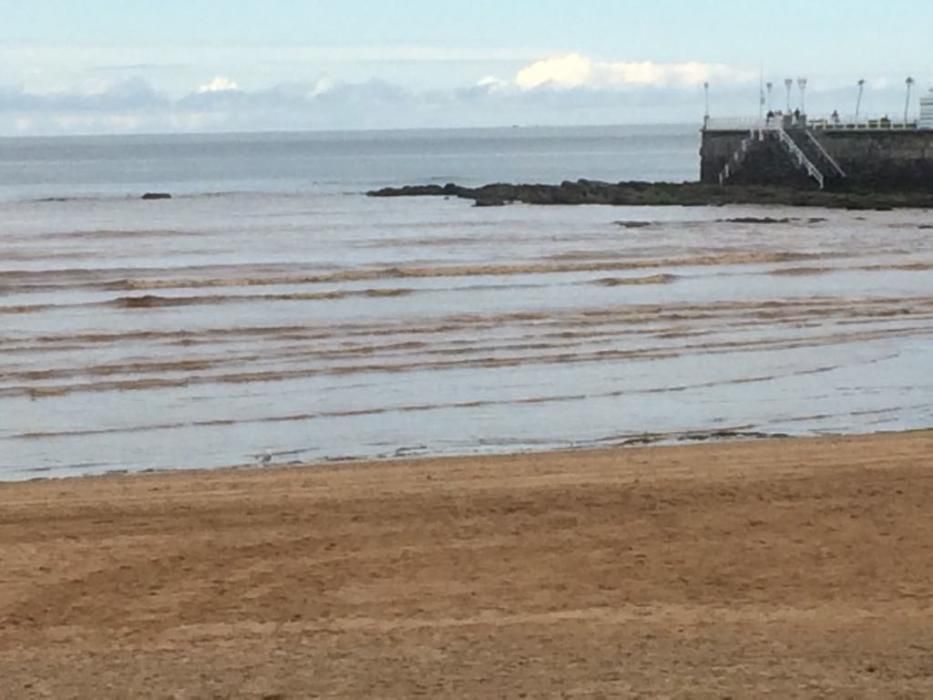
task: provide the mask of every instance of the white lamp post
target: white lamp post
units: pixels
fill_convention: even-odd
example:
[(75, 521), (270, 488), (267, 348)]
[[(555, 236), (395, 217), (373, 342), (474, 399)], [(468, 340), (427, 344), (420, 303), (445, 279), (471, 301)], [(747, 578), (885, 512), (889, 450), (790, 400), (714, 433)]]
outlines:
[(787, 113), (791, 113), (791, 90), (793, 85), (793, 81), (790, 77), (784, 80), (786, 91)]
[(805, 96), (807, 84), (807, 78), (798, 78), (797, 82), (800, 92), (800, 109), (801, 113), (805, 115), (806, 111)]
[(912, 87), (915, 81), (912, 77), (907, 77), (906, 81), (907, 92), (904, 115), (904, 123), (906, 127), (908, 121), (910, 102), (911, 97)]
[(856, 123), (858, 123), (860, 112), (860, 108), (862, 101), (864, 90), (865, 83), (865, 79), (860, 79), (857, 84), (858, 86), (858, 94), (856, 107), (855, 114), (855, 119)]

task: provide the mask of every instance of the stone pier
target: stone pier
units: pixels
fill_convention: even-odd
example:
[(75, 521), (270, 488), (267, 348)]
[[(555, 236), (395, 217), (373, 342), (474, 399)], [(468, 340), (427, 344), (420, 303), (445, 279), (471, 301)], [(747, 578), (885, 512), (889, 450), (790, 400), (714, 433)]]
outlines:
[(804, 123), (779, 127), (769, 124), (721, 125), (711, 122), (702, 130), (701, 163), (701, 180), (705, 183), (778, 185), (815, 188), (822, 186), (774, 135), (780, 129), (811, 156), (817, 168), (823, 171), (828, 167), (816, 161), (822, 150), (844, 171), (844, 177), (831, 177), (835, 172), (827, 173), (825, 189), (866, 189), (879, 190), (902, 189), (933, 191), (933, 129), (919, 129), (912, 125), (860, 126), (851, 128), (811, 126)]

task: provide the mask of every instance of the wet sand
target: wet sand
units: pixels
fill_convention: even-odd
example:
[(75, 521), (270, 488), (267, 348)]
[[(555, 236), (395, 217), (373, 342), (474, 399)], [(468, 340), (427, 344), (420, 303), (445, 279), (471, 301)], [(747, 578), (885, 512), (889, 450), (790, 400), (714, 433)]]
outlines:
[(650, 431), (675, 440), (699, 433), (755, 433), (798, 436), (908, 430), (933, 426), (933, 248), (929, 211), (857, 212), (789, 207), (473, 207), (461, 199), (372, 199), (360, 195), (234, 194), (179, 198), (154, 206), (135, 200), (0, 203), (5, 225), (0, 250), (0, 481), (168, 468), (301, 463), (400, 456), (446, 456), (625, 445)]
[(308, 469), (255, 469), (0, 484), (0, 697), (191, 698), (418, 697), (933, 697), (933, 431), (860, 437), (781, 440), (692, 446), (350, 464)]

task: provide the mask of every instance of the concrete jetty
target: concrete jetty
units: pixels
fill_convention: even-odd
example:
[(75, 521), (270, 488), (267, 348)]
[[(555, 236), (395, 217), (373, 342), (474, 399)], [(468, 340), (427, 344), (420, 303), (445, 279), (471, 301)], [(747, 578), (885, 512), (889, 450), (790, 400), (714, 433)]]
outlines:
[(706, 119), (702, 131), (701, 162), (701, 181), (708, 184), (731, 185), (777, 185), (790, 187), (835, 190), (859, 189), (888, 190), (900, 189), (933, 190), (933, 97), (921, 99), (921, 115), (918, 121), (895, 121), (885, 118), (860, 121), (843, 121), (838, 118), (811, 120), (804, 114), (770, 114), (762, 119)]

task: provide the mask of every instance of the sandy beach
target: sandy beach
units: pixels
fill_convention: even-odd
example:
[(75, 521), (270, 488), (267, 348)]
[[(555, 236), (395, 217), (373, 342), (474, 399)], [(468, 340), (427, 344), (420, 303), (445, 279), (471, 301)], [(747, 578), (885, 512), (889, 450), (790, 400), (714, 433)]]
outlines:
[(228, 470), (87, 478), (0, 485), (0, 696), (7, 698), (64, 698), (549, 697), (930, 697), (933, 693), (933, 432), (859, 437), (780, 440), (690, 446), (350, 464), (315, 468)]

